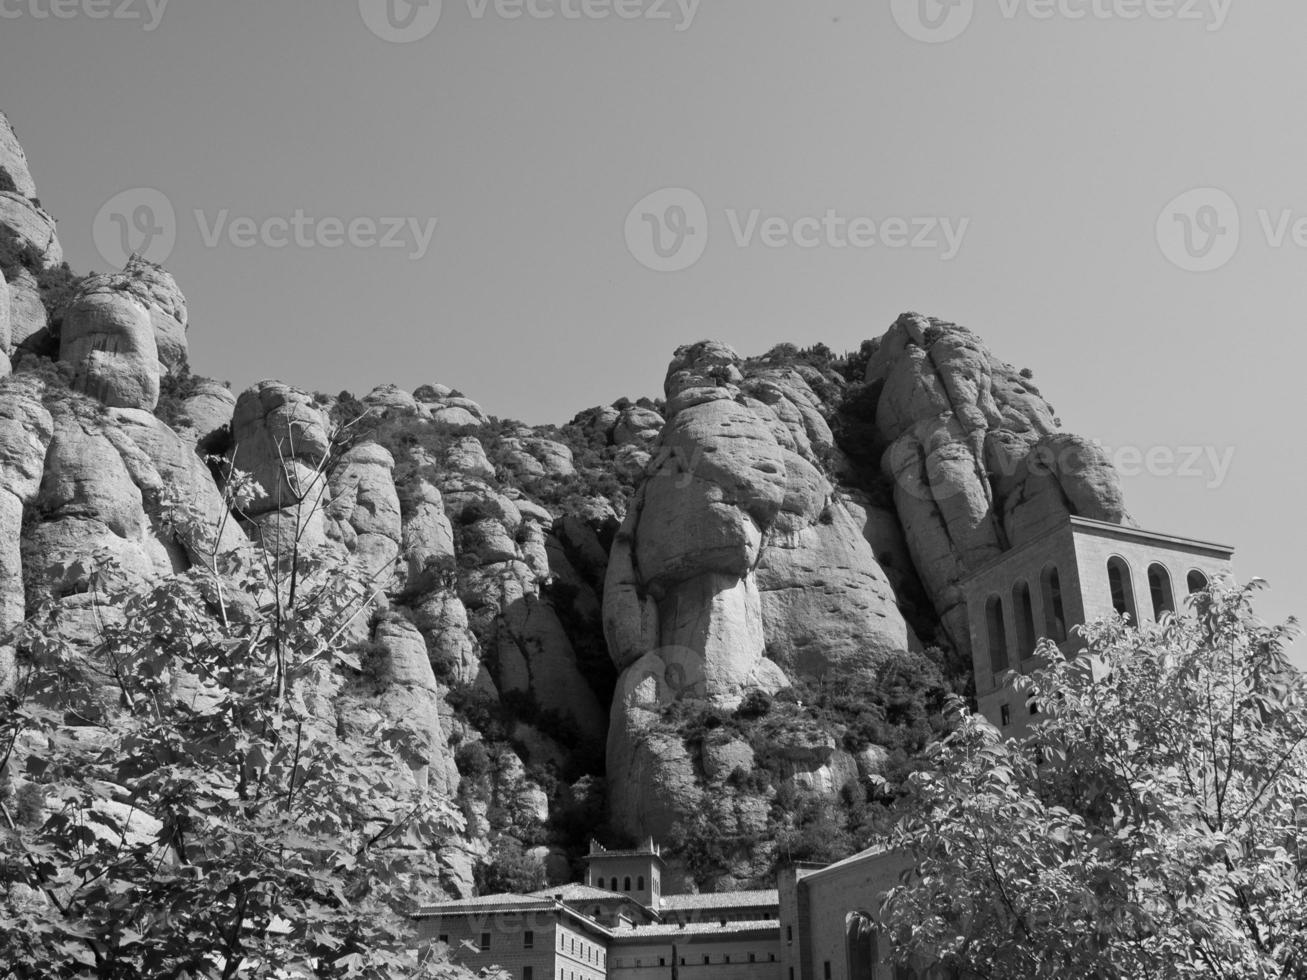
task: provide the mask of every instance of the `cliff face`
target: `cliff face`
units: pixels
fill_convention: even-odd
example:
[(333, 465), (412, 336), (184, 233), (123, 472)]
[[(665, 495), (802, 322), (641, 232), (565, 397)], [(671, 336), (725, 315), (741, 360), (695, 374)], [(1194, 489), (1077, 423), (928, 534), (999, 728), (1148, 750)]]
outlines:
[[(565, 426), (526, 426), (493, 418), (461, 393), (439, 384), (330, 398), (266, 380), (239, 394), (189, 373), (186, 300), (167, 271), (135, 258), (121, 272), (78, 279), (63, 263), (52, 219), (41, 209), (23, 151), (0, 115), (0, 635), (47, 603), (71, 642), (90, 648), (107, 612), (93, 601), (95, 573), (107, 562), (142, 586), (226, 554), (321, 554), (352, 565), (368, 582), (372, 603), (341, 638), (361, 652), (361, 673), (343, 669), (319, 694), (323, 729), (359, 741), (388, 724), (412, 733), (421, 751), (397, 780), (424, 782), (461, 803), (469, 829), (448, 845), (449, 889), (464, 894), (506, 848), (521, 848), (563, 879), (570, 852), (591, 833), (677, 842), (684, 871), (703, 882), (766, 878), (777, 831), (817, 825), (852, 796), (866, 802), (868, 780), (930, 734), (922, 720), (968, 651), (957, 583), (972, 569), (1071, 513), (1126, 522), (1117, 476), (1091, 443), (1059, 432), (1052, 410), (1031, 383), (963, 328), (907, 314), (856, 357), (782, 351), (747, 360), (720, 343), (702, 342), (675, 352), (661, 401), (590, 408)], [(249, 474), (264, 491), (230, 512), (237, 473)], [(0, 640), (0, 684), (27, 653)], [(934, 693), (896, 701), (907, 677), (924, 677)], [(179, 531), (179, 506), (207, 533)], [(880, 705), (869, 721), (859, 699)], [(385, 668), (367, 684), (367, 663)]]

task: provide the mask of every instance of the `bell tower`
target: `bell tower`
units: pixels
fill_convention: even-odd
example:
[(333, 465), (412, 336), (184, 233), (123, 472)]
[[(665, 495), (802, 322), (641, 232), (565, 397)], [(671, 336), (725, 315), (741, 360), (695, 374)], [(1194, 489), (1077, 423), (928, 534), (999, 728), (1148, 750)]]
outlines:
[(665, 867), (661, 854), (661, 848), (650, 838), (638, 848), (629, 850), (609, 850), (592, 840), (589, 853), (585, 859), (587, 863), (586, 885), (625, 895), (647, 908), (657, 909), (661, 892), (661, 880)]

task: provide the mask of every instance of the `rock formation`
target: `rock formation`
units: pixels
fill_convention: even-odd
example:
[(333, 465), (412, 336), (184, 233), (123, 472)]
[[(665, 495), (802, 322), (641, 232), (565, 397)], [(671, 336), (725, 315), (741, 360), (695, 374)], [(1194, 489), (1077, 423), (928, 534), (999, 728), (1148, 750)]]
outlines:
[[(93, 583), (103, 567), (143, 586), (226, 556), (267, 556), (281, 569), (300, 561), (358, 576), (368, 605), (340, 636), (359, 668), (343, 667), (314, 694), (317, 724), (348, 742), (400, 730), (411, 748), (396, 785), (426, 785), (460, 803), (469, 825), (462, 839), (448, 841), (451, 891), (470, 895), (476, 871), (508, 836), (564, 874), (567, 855), (590, 833), (677, 841), (689, 855), (697, 827), (739, 840), (767, 841), (796, 799), (829, 808), (894, 763), (892, 751), (803, 704), (849, 682), (932, 667), (967, 651), (958, 582), (986, 561), (1072, 514), (1128, 522), (1116, 473), (1094, 444), (1063, 432), (1036, 387), (963, 328), (908, 313), (858, 360), (780, 350), (752, 359), (709, 340), (677, 349), (666, 376), (664, 399), (589, 408), (563, 427), (498, 421), (459, 391), (438, 383), (329, 398), (269, 379), (238, 393), (189, 372), (186, 299), (168, 271), (134, 256), (123, 270), (77, 279), (63, 264), (53, 220), (40, 206), (23, 150), (0, 115), (0, 635), (48, 604), (71, 642), (89, 647), (111, 611), (95, 607)], [(729, 851), (737, 881), (767, 879), (775, 843)], [(20, 649), (0, 638), (0, 685), (10, 684)]]

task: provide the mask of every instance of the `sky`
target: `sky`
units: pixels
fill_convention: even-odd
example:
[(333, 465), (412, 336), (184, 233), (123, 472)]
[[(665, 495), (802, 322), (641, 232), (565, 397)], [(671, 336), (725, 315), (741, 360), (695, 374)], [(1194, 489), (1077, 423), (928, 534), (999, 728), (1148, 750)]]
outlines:
[(266, 376), (329, 392), (441, 382), (461, 389), (494, 414), (543, 424), (622, 396), (657, 395), (674, 348), (709, 336), (755, 354), (783, 341), (851, 350), (911, 309), (974, 328), (1000, 357), (1031, 370), (1068, 430), (1101, 440), (1120, 466), (1132, 515), (1147, 528), (1236, 545), (1236, 575), (1270, 580), (1261, 615), (1274, 620), (1306, 611), (1303, 518), (1307, 468), (1297, 454), (1307, 286), (1307, 133), (1300, 39), (1307, 35), (1307, 3), (1283, 0), (426, 0), (0, 0), (0, 95), (75, 270), (108, 269), (130, 243), (165, 261), (189, 298), (192, 367), (241, 388)]

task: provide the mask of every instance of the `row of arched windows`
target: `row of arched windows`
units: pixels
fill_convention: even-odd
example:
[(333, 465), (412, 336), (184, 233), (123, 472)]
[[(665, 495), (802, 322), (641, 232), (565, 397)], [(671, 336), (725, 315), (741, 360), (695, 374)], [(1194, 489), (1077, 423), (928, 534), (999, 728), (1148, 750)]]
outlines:
[[(1132, 572), (1129, 563), (1121, 556), (1114, 556), (1108, 560), (1108, 577), (1114, 611), (1123, 616), (1129, 616), (1132, 622), (1138, 624), (1139, 618), (1135, 603)], [(1159, 622), (1164, 614), (1177, 611), (1170, 572), (1162, 563), (1154, 562), (1147, 567), (1147, 578), (1149, 594), (1154, 620)], [(1191, 595), (1209, 588), (1209, 579), (1203, 572), (1193, 568), (1186, 576), (1187, 593)]]
[[(1023, 660), (1034, 653), (1039, 636), (1046, 636), (1059, 643), (1066, 639), (1066, 624), (1060, 575), (1055, 565), (1050, 563), (1040, 575), (1041, 602), (1044, 622), (1037, 628), (1030, 587), (1023, 579), (1013, 586), (1011, 598), (1017, 632), (1017, 649), (1019, 658)], [(986, 618), (993, 671), (997, 672), (1007, 670), (1009, 665), (1009, 652), (1006, 621), (1003, 608), (1003, 597), (996, 594), (987, 599)]]
[[(632, 891), (632, 880), (630, 876), (626, 876), (623, 881), (623, 886), (620, 890), (627, 892)], [(645, 879), (643, 875), (637, 876), (636, 891), (643, 891), (645, 887)], [(619, 891), (618, 882), (618, 877), (612, 877), (609, 889), (614, 892)], [(603, 877), (598, 880), (597, 887), (601, 888), (605, 887)]]
[[(1055, 564), (1049, 563), (1042, 572), (1039, 581), (1043, 622), (1037, 625), (1030, 586), (1023, 580), (1017, 582), (1008, 597), (993, 593), (986, 602), (985, 614), (992, 671), (997, 673), (1009, 669), (1009, 646), (1004, 605), (1005, 599), (1011, 603), (1016, 630), (1016, 650), (1020, 661), (1033, 655), (1040, 635), (1061, 643), (1068, 638), (1060, 574)], [(1121, 556), (1112, 556), (1106, 565), (1113, 607), (1120, 615), (1128, 615), (1136, 625), (1139, 619), (1135, 603), (1132, 572), (1129, 563)], [(1147, 575), (1154, 620), (1160, 620), (1165, 613), (1176, 611), (1171, 575), (1163, 564), (1155, 562), (1148, 566)], [(1194, 568), (1186, 577), (1188, 595), (1205, 590), (1209, 583), (1208, 576)]]

